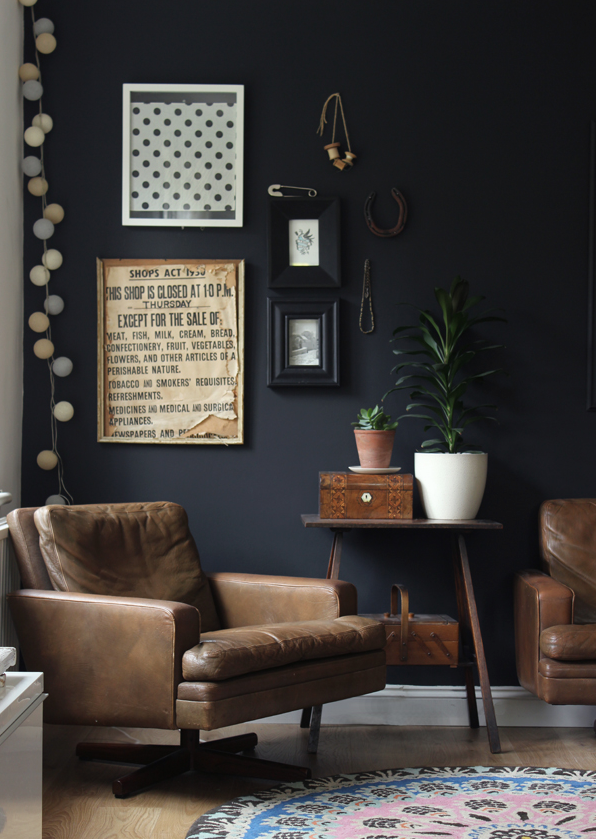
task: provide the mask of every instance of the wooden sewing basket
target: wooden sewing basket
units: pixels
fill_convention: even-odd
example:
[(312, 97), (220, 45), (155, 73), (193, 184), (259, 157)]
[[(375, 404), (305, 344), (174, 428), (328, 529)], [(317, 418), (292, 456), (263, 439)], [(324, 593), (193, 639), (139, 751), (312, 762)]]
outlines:
[[(400, 584), (393, 584), (391, 591), (391, 609), (390, 613), (364, 615), (384, 623), (387, 640), (386, 652), (387, 665), (443, 665), (454, 666), (458, 665), (459, 639), (459, 623), (448, 615), (436, 615), (416, 614), (409, 612), (409, 596), (406, 587)], [(397, 606), (398, 590), (401, 598), (401, 614), (397, 614)]]

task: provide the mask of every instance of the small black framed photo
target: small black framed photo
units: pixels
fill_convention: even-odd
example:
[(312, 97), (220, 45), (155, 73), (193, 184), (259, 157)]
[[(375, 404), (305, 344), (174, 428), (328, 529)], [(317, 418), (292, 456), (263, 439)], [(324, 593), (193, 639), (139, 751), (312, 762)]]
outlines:
[(268, 283), (270, 288), (321, 288), (341, 286), (340, 260), (340, 198), (290, 198), (270, 199), (268, 219), (269, 278)]
[(339, 386), (339, 299), (315, 299), (307, 300), (268, 298), (268, 386)]

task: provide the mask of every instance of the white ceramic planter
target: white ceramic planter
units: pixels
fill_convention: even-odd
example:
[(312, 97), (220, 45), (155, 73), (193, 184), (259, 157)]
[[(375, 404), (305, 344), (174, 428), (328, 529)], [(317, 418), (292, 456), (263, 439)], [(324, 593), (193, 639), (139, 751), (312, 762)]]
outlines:
[(419, 494), (426, 517), (430, 519), (455, 520), (467, 520), (475, 518), (481, 503), (486, 483), (488, 454), (484, 453), (463, 453), (459, 454), (415, 452), (415, 476)]

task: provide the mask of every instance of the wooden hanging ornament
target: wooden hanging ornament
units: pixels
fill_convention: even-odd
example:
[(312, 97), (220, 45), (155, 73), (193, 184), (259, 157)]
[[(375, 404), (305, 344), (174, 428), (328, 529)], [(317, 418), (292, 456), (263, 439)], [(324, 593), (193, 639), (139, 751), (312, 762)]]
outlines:
[[(357, 155), (352, 152), (348, 133), (342, 101), (339, 93), (335, 93), (328, 97), (324, 104), (317, 133), (323, 136), (326, 122), (327, 122), (326, 115), (329, 104), (334, 97), (335, 99), (335, 106), (333, 126), (331, 143), (324, 146), (333, 165), (341, 171), (348, 169), (352, 167)], [(335, 140), (337, 120), (338, 106), (341, 111), (341, 113), (345, 136), (348, 149), (343, 160), (340, 151), (340, 142)]]

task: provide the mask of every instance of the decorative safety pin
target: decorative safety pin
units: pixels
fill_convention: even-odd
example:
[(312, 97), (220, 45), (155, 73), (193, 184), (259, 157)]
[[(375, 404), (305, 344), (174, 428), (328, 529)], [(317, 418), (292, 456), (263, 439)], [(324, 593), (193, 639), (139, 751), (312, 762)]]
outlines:
[(268, 187), (268, 194), (275, 197), (289, 197), (283, 195), (283, 193), (279, 190), (284, 189), (302, 190), (307, 191), (309, 197), (317, 197), (317, 192), (315, 189), (302, 187), (292, 186), (277, 184), (273, 184)]

